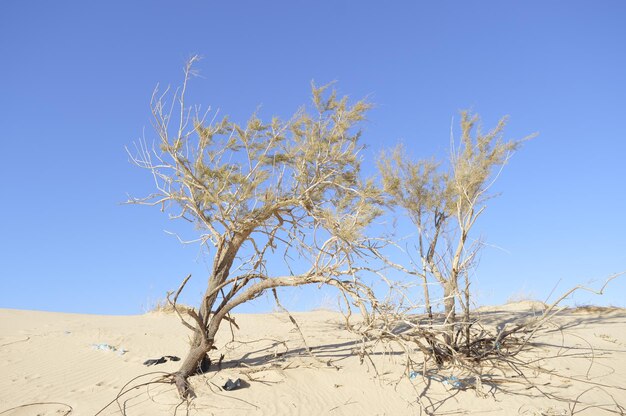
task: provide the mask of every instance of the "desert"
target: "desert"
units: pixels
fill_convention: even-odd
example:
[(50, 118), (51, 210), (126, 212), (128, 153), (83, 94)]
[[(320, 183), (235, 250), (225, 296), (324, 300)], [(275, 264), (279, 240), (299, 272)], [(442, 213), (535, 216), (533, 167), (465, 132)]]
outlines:
[[(305, 338), (306, 345), (285, 313), (234, 315), (240, 330), (234, 329), (234, 341), (229, 326), (221, 328), (210, 371), (190, 378), (198, 397), (190, 401), (182, 401), (172, 383), (145, 384), (177, 370), (179, 363), (171, 361), (148, 367), (142, 364), (148, 359), (164, 356), (183, 356), (188, 348), (188, 331), (173, 313), (156, 312), (132, 316), (104, 316), (0, 309), (0, 349), (2, 356), (0, 371), (0, 414), (5, 415), (257, 415), (297, 414), (302, 415), (416, 415), (420, 414), (523, 415), (584, 415), (623, 414), (626, 404), (626, 311), (620, 308), (587, 308), (564, 309), (535, 336), (520, 358), (529, 364), (520, 368), (521, 374), (512, 369), (483, 369), (481, 391), (477, 391), (475, 379), (457, 389), (442, 377), (455, 376), (463, 382), (465, 375), (445, 368), (423, 377), (422, 367), (407, 369), (405, 357), (390, 344), (367, 344), (368, 358), (360, 360), (361, 341), (345, 329), (344, 316), (336, 311), (320, 310), (293, 314)], [(539, 314), (542, 309), (539, 302), (520, 302), (477, 310), (485, 323), (496, 324)], [(228, 379), (242, 379), (241, 387), (227, 392), (223, 387)], [(109, 345), (117, 350), (98, 349), (101, 344)], [(225, 355), (218, 370), (216, 362), (221, 354)]]
[(518, 415), (531, 416), (622, 415), (626, 414), (626, 189), (624, 122), (626, 111), (626, 2), (555, 1), (270, 1), (7, 1), (0, 3), (0, 139), (2, 143), (0, 225), (0, 416), (391, 415), (395, 416)]

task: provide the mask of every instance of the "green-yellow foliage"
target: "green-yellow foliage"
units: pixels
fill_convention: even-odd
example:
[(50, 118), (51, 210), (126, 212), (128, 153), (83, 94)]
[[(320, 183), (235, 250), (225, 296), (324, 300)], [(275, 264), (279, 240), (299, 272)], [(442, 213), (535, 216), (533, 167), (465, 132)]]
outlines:
[(363, 182), (360, 178), (360, 132), (355, 126), (363, 120), (371, 105), (363, 100), (350, 105), (346, 96), (338, 100), (336, 91), (327, 92), (328, 86), (318, 87), (312, 85), (312, 93), (315, 112), (311, 114), (303, 108), (296, 112), (291, 119), (284, 121), (275, 117), (266, 123), (254, 114), (244, 125), (233, 122), (226, 117), (208, 124), (199, 118), (194, 119), (192, 132), (173, 137), (166, 131), (160, 132), (163, 165), (157, 168), (162, 177), (167, 177), (167, 201), (179, 204), (184, 215), (193, 217), (198, 224), (219, 234), (236, 232), (249, 233), (256, 229), (281, 222), (285, 216), (313, 218), (315, 222), (341, 238), (351, 240), (361, 235), (361, 230), (380, 212), (375, 206), (380, 194), (371, 182)]
[(404, 208), (412, 220), (418, 225), (424, 224), (425, 216), (437, 214), (446, 218), (457, 216), (460, 221), (468, 211), (473, 211), (489, 197), (488, 190), (492, 181), (514, 151), (519, 148), (523, 140), (507, 141), (503, 140), (503, 132), (507, 118), (502, 118), (494, 129), (484, 134), (479, 124), (479, 116), (463, 111), (461, 115), (461, 135), (458, 147), (452, 149), (449, 162), (445, 171), (441, 171), (442, 163), (433, 159), (414, 162), (407, 157), (407, 153), (401, 144), (390, 152), (383, 153), (378, 163), (384, 190), (388, 196), (391, 204)]
[(485, 193), (488, 189), (493, 175), (498, 173), (500, 168), (505, 165), (512, 153), (520, 147), (522, 141), (505, 141), (502, 136), (508, 117), (502, 118), (494, 128), (486, 133), (482, 132), (478, 115), (474, 115), (464, 111), (461, 115), (461, 136), (459, 149), (453, 151), (450, 159), (452, 172), (447, 185), (449, 189), (449, 197), (455, 200), (453, 205), (462, 204), (461, 211), (474, 207), (488, 197)]
[[(520, 147), (522, 141), (504, 141), (503, 133), (507, 117), (501, 119), (495, 128), (485, 133), (481, 129), (478, 116), (465, 112), (461, 112), (461, 135), (457, 146), (453, 145), (446, 169), (442, 169), (443, 163), (435, 160), (422, 160), (415, 162), (409, 159), (404, 148), (400, 146), (380, 156), (379, 165), (384, 190), (390, 205), (403, 208), (418, 230), (418, 248), (423, 270), (413, 272), (423, 278), (426, 304), (430, 308), (427, 282), (432, 276), (443, 286), (446, 314), (450, 322), (454, 322), (455, 299), (458, 295), (458, 278), (462, 275), (468, 278), (467, 271), (473, 261), (477, 248), (468, 249), (466, 243), (469, 232), (484, 209), (491, 185), (513, 152)], [(464, 308), (468, 308), (469, 296), (469, 281), (466, 280)]]

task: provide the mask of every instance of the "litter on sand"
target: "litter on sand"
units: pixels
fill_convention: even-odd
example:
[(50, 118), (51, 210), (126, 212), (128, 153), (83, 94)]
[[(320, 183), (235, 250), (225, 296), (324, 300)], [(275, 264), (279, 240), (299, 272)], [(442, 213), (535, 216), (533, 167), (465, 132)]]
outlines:
[(113, 352), (117, 352), (120, 356), (125, 354), (125, 353), (129, 351), (122, 347), (120, 348), (111, 345), (106, 343), (101, 343), (97, 344), (92, 344), (92, 348), (96, 350), (109, 351)]
[[(455, 376), (449, 376), (449, 377), (437, 375), (425, 375), (424, 377), (430, 380), (433, 380), (449, 386), (454, 389), (459, 389), (463, 390), (469, 387), (474, 384), (475, 378), (460, 379)], [(414, 371), (409, 372), (409, 378), (412, 380), (424, 374), (422, 372)]]
[(168, 356), (163, 356), (159, 358), (155, 359), (149, 359), (144, 362), (143, 361), (143, 365), (149, 366), (154, 365), (162, 364), (168, 361), (178, 361), (181, 359), (179, 358), (180, 357), (167, 355)]
[(452, 376), (444, 378), (443, 384), (447, 384), (456, 389), (463, 389), (467, 387), (466, 385), (466, 381), (464, 380), (460, 380), (456, 377), (455, 376)]
[(237, 389), (241, 387), (241, 380), (238, 378), (234, 380), (234, 381), (230, 379), (227, 380), (223, 387), (223, 389), (229, 391)]

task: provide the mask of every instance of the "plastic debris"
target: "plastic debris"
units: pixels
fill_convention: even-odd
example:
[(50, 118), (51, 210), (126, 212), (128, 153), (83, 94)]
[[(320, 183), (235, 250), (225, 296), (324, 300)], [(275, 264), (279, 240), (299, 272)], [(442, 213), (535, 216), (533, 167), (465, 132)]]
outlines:
[(109, 344), (105, 343), (101, 343), (97, 344), (92, 344), (92, 348), (96, 350), (109, 351), (113, 352), (117, 352), (120, 356), (125, 354), (125, 353), (129, 351), (122, 347), (118, 348)]
[(117, 351), (117, 348), (109, 344), (103, 343), (99, 343), (101, 344), (92, 344), (92, 347), (97, 350), (110, 351)]
[(458, 389), (462, 389), (466, 386), (465, 385), (464, 381), (459, 380), (456, 376), (451, 376), (444, 379), (443, 383), (449, 385), (453, 388)]
[(143, 365), (149, 366), (154, 365), (162, 364), (168, 361), (178, 361), (181, 359), (179, 358), (180, 357), (167, 355), (168, 356), (163, 356), (159, 358), (155, 359), (149, 359), (144, 362), (143, 361)]
[(149, 366), (154, 365), (162, 364), (166, 362), (167, 360), (163, 357), (156, 359), (149, 359), (143, 362), (143, 365)]
[[(467, 388), (475, 382), (475, 378), (461, 379), (455, 376), (449, 376), (449, 377), (437, 375), (425, 375), (424, 377), (430, 380), (433, 380), (449, 386), (454, 389), (459, 389), (463, 390)], [(409, 379), (413, 380), (419, 376), (423, 376), (423, 373), (418, 371), (411, 371), (409, 374)]]
[(223, 387), (223, 389), (229, 391), (237, 389), (241, 387), (241, 380), (238, 378), (234, 380), (234, 381), (230, 379), (227, 380)]

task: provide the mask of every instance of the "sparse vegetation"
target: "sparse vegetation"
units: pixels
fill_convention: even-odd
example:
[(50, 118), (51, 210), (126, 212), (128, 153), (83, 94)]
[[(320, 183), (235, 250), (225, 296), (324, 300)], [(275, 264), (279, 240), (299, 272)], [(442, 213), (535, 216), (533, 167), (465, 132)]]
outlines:
[[(159, 145), (151, 146), (142, 140), (131, 154), (132, 161), (152, 174), (157, 190), (145, 198), (132, 198), (129, 203), (158, 206), (172, 218), (191, 221), (200, 235), (194, 241), (204, 246), (214, 259), (205, 290), (198, 309), (178, 304), (177, 299), (191, 276), (187, 276), (176, 291), (167, 294), (167, 303), (158, 304), (156, 310), (175, 313), (193, 334), (190, 349), (179, 370), (148, 383), (175, 383), (180, 397), (186, 402), (195, 396), (188, 377), (206, 371), (211, 364), (209, 353), (216, 348), (216, 334), (224, 320), (237, 329), (231, 310), (271, 290), (278, 310), (285, 312), (302, 339), (305, 351), (318, 361), (293, 316), (281, 305), (276, 288), (314, 284), (336, 287), (345, 303), (345, 328), (360, 336), (359, 346), (352, 349), (362, 364), (368, 360), (377, 371), (370, 356), (375, 347), (397, 346), (405, 360), (405, 376), (423, 378), (428, 389), (430, 379), (443, 380), (457, 389), (475, 389), (478, 395), (486, 395), (482, 383), (504, 383), (484, 374), (485, 367), (505, 374), (508, 369), (525, 378), (524, 369), (541, 370), (518, 356), (532, 346), (531, 339), (560, 311), (559, 302), (578, 289), (602, 294), (606, 284), (620, 274), (610, 277), (599, 291), (577, 286), (555, 301), (525, 315), (503, 323), (482, 320), (481, 312), (472, 311), (471, 275), (482, 242), (471, 234), (491, 197), (490, 188), (505, 165), (524, 140), (505, 141), (503, 136), (506, 118), (484, 133), (477, 115), (461, 112), (460, 139), (453, 141), (449, 161), (424, 160), (413, 162), (400, 145), (379, 159), (382, 187), (361, 178), (360, 133), (358, 127), (371, 105), (362, 100), (352, 104), (327, 87), (312, 87), (313, 113), (302, 107), (287, 122), (277, 118), (265, 123), (255, 114), (244, 125), (225, 119), (208, 121), (208, 115), (192, 111), (184, 100), (196, 57), (187, 64), (182, 88), (172, 94), (155, 91), (151, 105)], [(385, 205), (400, 209), (412, 222), (417, 232), (416, 252), (417, 264), (391, 261), (384, 248), (398, 243), (379, 236), (368, 236), (366, 231)], [(402, 272), (422, 286), (423, 302), (420, 306), (404, 282), (392, 281), (376, 265), (381, 263)], [(385, 299), (379, 298), (373, 288), (362, 280), (362, 273), (377, 273), (390, 287)], [(269, 269), (269, 260), (281, 257), (287, 271), (281, 274)], [(424, 414), (434, 414), (432, 407), (422, 402), (426, 389), (416, 398)], [(353, 324), (351, 305), (360, 309), (361, 319)], [(433, 298), (430, 285), (439, 285), (443, 298)], [(131, 389), (122, 389), (116, 400)], [(461, 380), (451, 373), (464, 374)]]
[(177, 311), (183, 314), (188, 314), (195, 309), (191, 306), (178, 303), (174, 306), (171, 302), (166, 299), (156, 302), (152, 307), (149, 312), (171, 314), (176, 313), (176, 309)]
[[(478, 115), (462, 112), (460, 124), (461, 134), (456, 147), (454, 139), (447, 165), (435, 160), (410, 161), (403, 146), (399, 146), (390, 152), (382, 155), (379, 164), (384, 189), (391, 205), (402, 208), (417, 230), (417, 256), (421, 264), (409, 266), (394, 265), (408, 274), (419, 278), (423, 287), (425, 310), (431, 325), (435, 324), (429, 287), (432, 282), (437, 282), (443, 290), (443, 320), (424, 334), (437, 362), (447, 361), (459, 353), (469, 357), (484, 352), (475, 350), (476, 345), (471, 335), (472, 322), (471, 317), (470, 274), (481, 245), (479, 239), (471, 240), (470, 235), (473, 227), (486, 208), (486, 202), (491, 196), (489, 191), (493, 183), (513, 152), (521, 146), (522, 140), (505, 141), (503, 137), (506, 118), (501, 119), (495, 128), (483, 133)], [(463, 316), (460, 322), (456, 315), (457, 304), (461, 307)]]
[[(371, 299), (370, 289), (358, 279), (359, 268), (356, 258), (369, 249), (370, 243), (363, 233), (364, 228), (381, 212), (377, 207), (380, 192), (370, 183), (360, 178), (360, 151), (358, 123), (363, 120), (370, 105), (363, 100), (350, 105), (346, 97), (340, 98), (326, 87), (312, 87), (314, 113), (300, 108), (288, 122), (274, 118), (267, 124), (254, 115), (243, 125), (226, 119), (207, 121), (207, 114), (194, 113), (185, 102), (187, 86), (197, 57), (187, 63), (183, 87), (167, 103), (168, 91), (162, 94), (155, 90), (152, 102), (154, 126), (159, 138), (158, 146), (151, 148), (143, 141), (130, 156), (136, 165), (151, 172), (157, 187), (156, 192), (143, 199), (130, 199), (131, 203), (157, 206), (170, 212), (171, 218), (191, 221), (200, 233), (197, 241), (211, 249), (213, 266), (198, 310), (188, 310), (185, 317), (176, 306), (177, 299), (190, 275), (169, 301), (185, 326), (195, 333), (192, 346), (179, 371), (172, 376), (182, 397), (193, 396), (187, 378), (208, 366), (208, 352), (214, 347), (216, 333), (224, 319), (234, 324), (229, 312), (237, 306), (260, 296), (263, 292), (284, 286), (296, 286), (315, 283), (334, 286), (365, 310), (362, 299)], [(268, 257), (284, 258), (287, 274), (279, 276), (267, 267)]]

